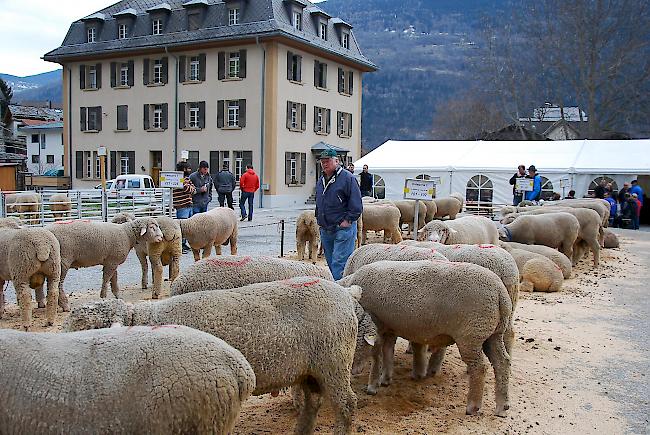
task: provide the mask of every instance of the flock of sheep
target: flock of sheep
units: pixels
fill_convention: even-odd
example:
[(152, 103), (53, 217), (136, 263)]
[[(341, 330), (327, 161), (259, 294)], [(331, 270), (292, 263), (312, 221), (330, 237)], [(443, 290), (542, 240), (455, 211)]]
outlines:
[[(420, 203), (420, 228), (412, 228), (416, 202), (364, 199), (364, 212), (359, 222), (360, 245), (348, 260), (342, 279), (335, 283), (329, 270), (315, 263), (260, 256), (236, 256), (238, 220), (233, 210), (219, 207), (181, 222), (166, 217), (138, 218), (121, 213), (110, 223), (83, 220), (58, 222), (43, 228), (23, 228), (15, 218), (0, 219), (0, 284), (13, 280), (25, 330), (31, 326), (31, 288), (35, 288), (38, 307), (45, 307), (47, 324), (53, 323), (58, 306), (71, 310), (62, 285), (69, 267), (104, 266), (100, 301), (73, 308), (65, 322), (63, 335), (0, 330), (0, 384), (0, 426), (20, 433), (83, 432), (227, 433), (234, 429), (242, 403), (250, 396), (290, 389), (297, 412), (296, 433), (313, 433), (323, 398), (331, 404), (336, 417), (335, 433), (350, 433), (357, 400), (349, 382), (370, 363), (367, 393), (373, 395), (392, 382), (396, 337), (408, 339), (413, 355), (412, 377), (417, 380), (440, 372), (447, 346), (456, 344), (469, 374), (466, 414), (477, 414), (481, 408), (488, 361), (495, 372), (496, 415), (505, 416), (510, 405), (508, 393), (513, 340), (513, 315), (520, 291), (558, 291), (574, 265), (590, 250), (597, 268), (602, 244), (616, 237), (605, 230), (610, 209), (599, 200), (576, 200), (540, 207), (504, 207), (501, 225), (483, 217), (462, 214), (463, 198), (456, 195)], [(116, 270), (134, 247), (142, 266), (142, 288), (148, 288), (149, 263), (153, 272), (152, 300), (130, 304), (120, 299)], [(296, 236), (299, 259), (304, 259), (306, 244), (312, 261), (318, 254), (318, 230), (312, 210), (298, 216)], [(188, 238), (196, 263), (180, 272), (181, 238)], [(169, 265), (171, 297), (159, 301), (164, 265)], [(383, 231), (384, 243), (366, 244), (366, 231)], [(417, 240), (402, 240), (402, 224), (417, 232)], [(230, 244), (231, 256), (211, 256), (212, 245), (220, 255), (222, 246)], [(115, 298), (106, 298), (109, 283)], [(47, 302), (42, 292), (47, 280)]]

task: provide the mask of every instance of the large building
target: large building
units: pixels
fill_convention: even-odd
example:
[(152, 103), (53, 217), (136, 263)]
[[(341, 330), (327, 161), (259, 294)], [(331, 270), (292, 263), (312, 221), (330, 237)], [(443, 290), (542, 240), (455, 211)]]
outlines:
[(349, 24), (328, 14), (310, 2), (302, 0), (171, 0), (161, 4), (156, 0), (124, 0), (73, 23), (62, 45), (44, 56), (46, 60), (63, 64), (64, 98), (64, 139), (66, 147), (65, 170), (72, 178), (75, 189), (96, 186), (100, 168), (96, 149), (101, 146), (108, 148), (107, 172), (111, 178), (123, 173), (150, 173), (156, 180), (159, 170), (173, 170), (185, 151), (194, 170), (200, 160), (209, 161), (212, 174), (226, 163), (238, 178), (248, 163), (253, 164), (261, 179), (265, 207), (302, 205), (311, 196), (320, 170), (317, 158), (319, 150), (328, 146), (338, 150), (344, 160), (357, 160), (361, 151), (361, 126), (362, 74), (376, 70), (375, 65), (363, 56)]

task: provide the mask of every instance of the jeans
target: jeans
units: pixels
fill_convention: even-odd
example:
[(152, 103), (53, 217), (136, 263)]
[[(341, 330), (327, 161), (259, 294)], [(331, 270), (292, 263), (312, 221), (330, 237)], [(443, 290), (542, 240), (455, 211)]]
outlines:
[(233, 204), (233, 199), (232, 192), (229, 192), (225, 193), (218, 193), (218, 199), (220, 206), (220, 207), (224, 207), (226, 200), (229, 208), (234, 209)]
[(204, 204), (206, 205), (195, 205), (194, 204), (192, 213), (193, 215), (195, 214), (207, 212), (208, 206), (208, 204)]
[[(176, 215), (177, 219), (187, 219), (191, 217), (192, 215), (192, 211), (193, 211), (192, 207), (185, 207), (180, 209), (176, 209)], [(187, 246), (187, 241), (186, 239), (182, 239), (182, 244), (183, 246)]]
[[(240, 207), (242, 219), (248, 217), (248, 220), (251, 221), (253, 216), (253, 210), (254, 192), (246, 192), (242, 191), (240, 197), (239, 205)], [(247, 215), (245, 205), (246, 201), (248, 202), (248, 206), (249, 210)]]
[(363, 190), (361, 192), (362, 197), (370, 197), (372, 196), (371, 191), (367, 191)]
[(632, 219), (632, 223), (634, 231), (635, 230), (639, 230), (639, 226), (640, 220), (639, 216), (634, 216)]
[(335, 280), (338, 280), (342, 278), (345, 265), (348, 259), (355, 249), (355, 245), (357, 234), (357, 226), (355, 221), (351, 226), (347, 228), (337, 227), (335, 231), (330, 231), (320, 228), (321, 242), (326, 260), (329, 268)]
[(518, 206), (522, 201), (523, 199), (523, 195), (519, 194), (515, 194), (513, 198), (513, 204), (514, 206)]

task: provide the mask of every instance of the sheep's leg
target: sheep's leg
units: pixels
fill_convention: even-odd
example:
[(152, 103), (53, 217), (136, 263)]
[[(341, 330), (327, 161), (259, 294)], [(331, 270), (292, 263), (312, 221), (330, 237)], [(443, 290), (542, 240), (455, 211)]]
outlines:
[(361, 244), (364, 245), (366, 244), (367, 236), (367, 230), (364, 229), (362, 232), (362, 237)]
[(466, 411), (467, 415), (474, 415), (478, 414), (482, 404), (486, 370), (486, 366), (482, 350), (480, 345), (475, 346), (465, 343), (460, 343), (456, 342), (462, 359), (467, 364), (469, 379), (469, 387)]
[(70, 266), (63, 263), (61, 265), (61, 271), (59, 281), (59, 287), (58, 304), (64, 312), (70, 312), (70, 306), (68, 298), (64, 291), (63, 286), (64, 281)]
[(297, 241), (297, 252), (298, 260), (302, 261), (303, 259), (304, 261), (305, 242), (303, 241)]
[(317, 259), (317, 248), (316, 246), (317, 244), (315, 239), (311, 239), (309, 242), (308, 249), (309, 257), (311, 261), (316, 261)]
[(58, 290), (59, 286), (59, 281), (55, 279), (48, 277), (47, 280), (47, 294), (46, 317), (46, 325), (49, 326), (53, 325), (56, 319), (57, 310), (58, 306), (59, 292)]
[(238, 227), (239, 226), (235, 225), (234, 229), (230, 236), (229, 240), (230, 246), (231, 255), (237, 255), (237, 247), (238, 231)]
[(178, 276), (180, 272), (179, 273), (180, 263), (180, 257), (177, 255), (172, 255), (169, 266), (169, 280), (171, 284)]
[(200, 260), (200, 248), (198, 249), (196, 249), (192, 247), (193, 257), (194, 255), (194, 261), (196, 262)]
[(413, 365), (411, 377), (415, 380), (422, 379), (426, 377), (427, 367), (427, 363), (426, 359), (427, 353), (427, 345), (416, 343), (412, 343), (413, 351)]
[(112, 292), (116, 298), (119, 298), (119, 288), (117, 285), (117, 266), (104, 265), (103, 270), (103, 274), (102, 285), (100, 293), (100, 298), (106, 298), (109, 282), (110, 282)]
[[(350, 385), (350, 371), (341, 369), (328, 374), (327, 381), (321, 383), (323, 390), (322, 394), (328, 398), (335, 415), (336, 423), (333, 432), (335, 434), (347, 434), (351, 433), (351, 427), (354, 411), (356, 410), (357, 402), (356, 396)], [(331, 367), (336, 364), (343, 365), (338, 361), (332, 361), (326, 366)]]
[(38, 306), (38, 308), (45, 308), (46, 306), (44, 290), (43, 285), (41, 284), (35, 288), (35, 295)]
[(591, 249), (593, 256), (594, 267), (599, 267), (600, 251), (600, 244), (597, 240), (593, 240), (589, 242), (590, 251)]
[[(221, 244), (217, 243), (214, 244), (215, 251), (215, 255), (222, 255), (222, 251)], [(204, 257), (205, 259), (205, 256)]]
[(141, 279), (141, 289), (148, 289), (148, 270), (147, 253), (139, 252), (136, 249), (136, 254), (140, 263), (142, 276)]
[(307, 380), (302, 382), (299, 387), (295, 387), (292, 389), (294, 392), (294, 403), (299, 413), (295, 430), (295, 434), (309, 434), (314, 432), (317, 414), (322, 402), (322, 398), (317, 392), (313, 391), (310, 382), (315, 382), (312, 378), (310, 381)]
[(29, 331), (32, 322), (32, 318), (31, 291), (27, 282), (20, 282), (14, 281), (14, 284), (16, 292), (17, 300), (20, 308), (23, 328), (25, 331)]
[(394, 349), (396, 341), (396, 335), (388, 334), (384, 336), (382, 347), (383, 364), (381, 377), (380, 382), (382, 386), (388, 386), (392, 381), (393, 372), (394, 364)]
[(207, 246), (203, 248), (202, 258), (206, 258), (210, 256), (211, 254), (212, 245), (210, 244), (207, 245)]
[(492, 365), (495, 377), (495, 398), (496, 406), (495, 415), (502, 417), (506, 417), (506, 412), (510, 408), (509, 398), (509, 381), (511, 365), (510, 357), (504, 353), (504, 349), (501, 343), (502, 338), (499, 334), (495, 334), (483, 343), (483, 350)]
[(378, 388), (380, 384), (380, 377), (382, 369), (382, 358), (383, 336), (380, 334), (377, 339), (373, 348), (372, 357), (372, 363), (369, 378), (367, 389), (367, 394), (372, 395), (376, 395)]
[(154, 276), (153, 281), (152, 299), (158, 299), (160, 293), (163, 277), (163, 267), (161, 257), (158, 255), (149, 257), (153, 271)]
[(431, 348), (431, 355), (429, 359), (427, 370), (427, 376), (434, 376), (439, 373), (445, 357), (446, 352), (446, 348), (445, 346), (437, 348)]
[(0, 320), (3, 316), (5, 307), (5, 303), (4, 290), (5, 280), (0, 279)]

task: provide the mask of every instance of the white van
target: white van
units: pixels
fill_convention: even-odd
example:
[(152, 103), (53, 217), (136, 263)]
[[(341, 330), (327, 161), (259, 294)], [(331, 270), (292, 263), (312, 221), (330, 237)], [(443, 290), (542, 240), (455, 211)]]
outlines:
[(149, 175), (131, 174), (123, 174), (116, 177), (114, 181), (107, 189), (112, 191), (126, 189), (142, 189), (155, 188), (153, 180)]

